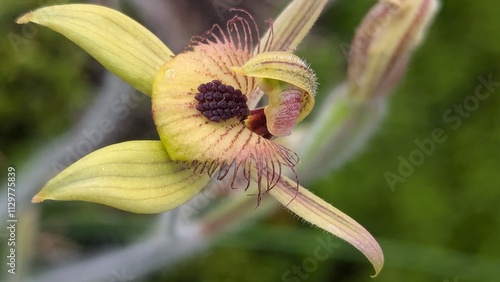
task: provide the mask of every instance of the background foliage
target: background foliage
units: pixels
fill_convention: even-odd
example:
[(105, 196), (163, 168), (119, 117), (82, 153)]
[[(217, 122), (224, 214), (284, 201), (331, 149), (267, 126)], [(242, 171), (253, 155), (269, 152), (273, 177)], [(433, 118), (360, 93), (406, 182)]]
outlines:
[[(496, 281), (500, 275), (500, 175), (499, 89), (493, 88), (489, 97), (461, 118), (455, 107), (474, 96), (481, 76), (500, 82), (500, 45), (498, 13), (500, 2), (491, 0), (477, 1), (445, 1), (425, 41), (413, 57), (406, 77), (394, 94), (385, 120), (366, 148), (342, 168), (322, 179), (317, 179), (309, 188), (361, 223), (379, 240), (385, 252), (386, 262), (384, 269), (376, 281)], [(102, 71), (94, 61), (63, 37), (46, 29), (26, 30), (14, 24), (14, 19), (23, 12), (39, 6), (40, 2), (7, 0), (0, 9), (0, 56), (2, 60), (0, 76), (0, 163), (4, 172), (6, 164), (21, 166), (38, 147), (69, 129), (92, 99), (92, 90), (99, 85)], [(281, 281), (285, 272), (308, 261), (318, 244), (318, 238), (326, 240), (326, 234), (300, 222), (284, 210), (267, 219), (238, 233), (227, 235), (213, 248), (177, 265), (176, 269), (167, 269), (153, 274), (141, 281)], [(147, 216), (129, 214), (104, 207), (81, 203), (47, 203), (43, 207), (32, 266), (37, 271), (106, 249), (119, 247), (137, 238), (150, 227), (151, 219)], [(374, 1), (370, 0), (338, 1), (326, 11), (312, 33), (300, 47), (299, 54), (310, 62), (320, 78), (320, 97), (344, 79), (346, 63), (343, 50), (352, 38), (354, 29)], [(333, 241), (339, 245), (325, 261), (317, 261), (312, 271), (304, 271), (305, 276), (289, 275), (290, 281), (370, 281), (371, 266), (355, 249), (338, 240)], [(443, 129), (447, 137), (445, 143), (435, 144), (435, 149), (404, 181), (391, 187), (384, 176), (387, 171), (397, 173), (400, 155), (407, 160), (412, 152), (419, 149), (415, 141), (431, 138), (436, 127)], [(443, 117), (450, 110), (462, 123), (455, 128)]]

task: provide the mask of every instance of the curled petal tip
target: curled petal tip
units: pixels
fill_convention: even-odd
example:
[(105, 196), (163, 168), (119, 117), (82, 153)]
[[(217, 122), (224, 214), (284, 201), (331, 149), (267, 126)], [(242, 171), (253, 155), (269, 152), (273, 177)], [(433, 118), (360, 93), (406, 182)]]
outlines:
[(32, 198), (31, 202), (34, 203), (39, 203), (44, 201), (46, 199), (41, 195), (39, 194), (41, 193), (37, 194)]
[(380, 246), (373, 236), (362, 226), (353, 219), (301, 186), (297, 188), (297, 184), (282, 175), (276, 186), (268, 192), (290, 210), (305, 220), (346, 241), (362, 252), (372, 265), (375, 270), (373, 277), (377, 276), (383, 267), (384, 261), (384, 257), (383, 252)]
[(303, 109), (302, 105), (304, 100), (308, 98), (302, 90), (296, 87), (287, 87), (286, 89), (278, 88), (279, 94), (270, 95), (270, 104), (265, 108), (265, 112), (267, 120), (267, 125), (269, 132), (275, 136), (281, 137), (290, 135), (293, 128), (294, 128)]
[(27, 13), (23, 15), (18, 18), (17, 17), (16, 23), (19, 24), (25, 24), (31, 21), (32, 19), (32, 13), (30, 12), (28, 13)]

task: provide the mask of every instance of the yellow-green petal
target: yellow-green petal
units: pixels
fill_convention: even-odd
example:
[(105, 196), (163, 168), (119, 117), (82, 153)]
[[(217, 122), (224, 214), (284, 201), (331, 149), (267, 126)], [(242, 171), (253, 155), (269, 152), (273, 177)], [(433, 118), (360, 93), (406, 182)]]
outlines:
[(83, 201), (97, 203), (136, 213), (158, 213), (172, 209), (186, 202), (196, 194), (207, 184), (210, 179), (207, 175), (193, 174), (193, 172), (182, 164), (172, 161), (164, 149), (160, 141), (130, 141), (109, 146), (91, 153), (67, 168), (48, 182), (37, 195), (33, 198), (33, 202), (40, 202), (46, 200), (73, 201)]
[(263, 37), (262, 42), (266, 42), (270, 38), (272, 38), (272, 43), (266, 51), (286, 51), (295, 50), (300, 43), (307, 34), (317, 19), (329, 0), (295, 0), (290, 3), (274, 22), (272, 32), (268, 31)]
[(378, 275), (382, 268), (384, 263), (384, 258), (383, 253), (378, 243), (368, 231), (353, 219), (301, 186), (282, 175), (280, 180), (274, 188), (268, 192), (287, 208), (305, 220), (346, 241), (362, 252), (372, 264), (375, 270), (374, 276)]
[(241, 67), (234, 67), (233, 71), (246, 76), (259, 78), (258, 84), (265, 94), (269, 95), (269, 104), (265, 109), (268, 131), (275, 136), (285, 136), (290, 134), (293, 127), (310, 113), (314, 105), (314, 97), (316, 90), (317, 80), (315, 74), (304, 61), (292, 53), (276, 51), (261, 53), (256, 55), (250, 59)]
[(157, 37), (144, 27), (129, 17), (117, 11), (102, 6), (82, 4), (69, 4), (44, 7), (23, 15), (16, 22), (20, 24), (32, 22), (42, 25), (62, 34), (85, 50), (105, 67), (134, 87), (145, 94), (150, 95), (154, 78), (162, 65), (174, 55)]

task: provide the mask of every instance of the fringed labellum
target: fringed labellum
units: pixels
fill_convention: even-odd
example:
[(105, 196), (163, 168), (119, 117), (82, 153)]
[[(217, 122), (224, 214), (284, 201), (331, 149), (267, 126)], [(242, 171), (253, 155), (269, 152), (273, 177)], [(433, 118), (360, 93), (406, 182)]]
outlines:
[[(225, 29), (217, 25), (205, 36), (192, 42), (190, 49), (176, 56), (164, 65), (155, 79), (152, 98), (154, 119), (161, 139), (169, 155), (174, 160), (189, 162), (197, 172), (211, 175), (218, 171), (217, 179), (222, 179), (233, 169), (233, 179), (240, 169), (249, 182), (252, 177), (258, 182), (260, 200), (260, 194), (271, 189), (280, 178), (283, 166), (293, 169), (298, 161), (296, 154), (270, 140), (270, 138), (288, 135), (294, 126), (308, 115), (314, 104), (316, 78), (313, 72), (301, 59), (289, 52), (271, 52), (265, 49), (268, 44), (254, 50), (254, 33), (258, 33), (256, 25), (248, 14), (230, 19)], [(260, 97), (263, 93), (269, 96), (269, 105), (263, 109), (252, 109), (254, 104), (253, 97)]]

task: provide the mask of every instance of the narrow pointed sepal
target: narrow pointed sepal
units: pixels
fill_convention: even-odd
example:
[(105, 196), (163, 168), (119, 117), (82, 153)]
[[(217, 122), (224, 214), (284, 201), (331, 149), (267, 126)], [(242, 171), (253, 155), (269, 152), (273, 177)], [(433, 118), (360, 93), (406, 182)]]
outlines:
[(206, 175), (195, 174), (188, 168), (171, 160), (164, 149), (160, 141), (130, 141), (109, 146), (91, 153), (67, 168), (47, 183), (37, 195), (33, 198), (32, 202), (39, 202), (50, 199), (64, 201), (84, 201), (102, 204), (128, 211), (138, 213), (158, 213), (172, 209), (186, 202), (196, 194), (208, 183), (210, 178)]
[(124, 14), (102, 6), (83, 4), (69, 4), (44, 7), (23, 15), (16, 22), (20, 24), (31, 22), (42, 25), (62, 34), (85, 50), (105, 67), (134, 87), (145, 94), (150, 96), (154, 78), (161, 66), (173, 56), (172, 52), (153, 34), (141, 25)]
[(324, 8), (328, 1), (329, 0), (295, 0), (290, 3), (278, 17), (273, 24), (272, 30), (268, 31), (264, 36), (262, 42), (269, 41), (271, 43), (267, 51), (286, 51), (295, 50), (300, 43), (310, 30)]
[(368, 231), (353, 219), (301, 186), (297, 186), (297, 184), (284, 176), (282, 176), (275, 187), (268, 192), (287, 208), (305, 220), (346, 241), (355, 247), (365, 255), (372, 264), (375, 270), (376, 277), (383, 267), (384, 259), (383, 253), (378, 243)]
[(349, 53), (349, 79), (350, 95), (359, 101), (365, 101), (388, 94), (392, 90), (402, 77), (405, 71), (408, 61), (414, 50), (422, 41), (440, 5), (440, 0), (379, 0), (368, 13), (358, 28)]
[(258, 78), (258, 84), (265, 94), (269, 95), (269, 104), (265, 110), (267, 122), (267, 127), (270, 133), (275, 136), (286, 136), (290, 134), (293, 127), (310, 113), (314, 105), (314, 98), (317, 84), (317, 80), (316, 76), (310, 67), (302, 60), (294, 54), (287, 52), (267, 52), (256, 55), (250, 59), (241, 67), (233, 67), (232, 70), (245, 76)]

